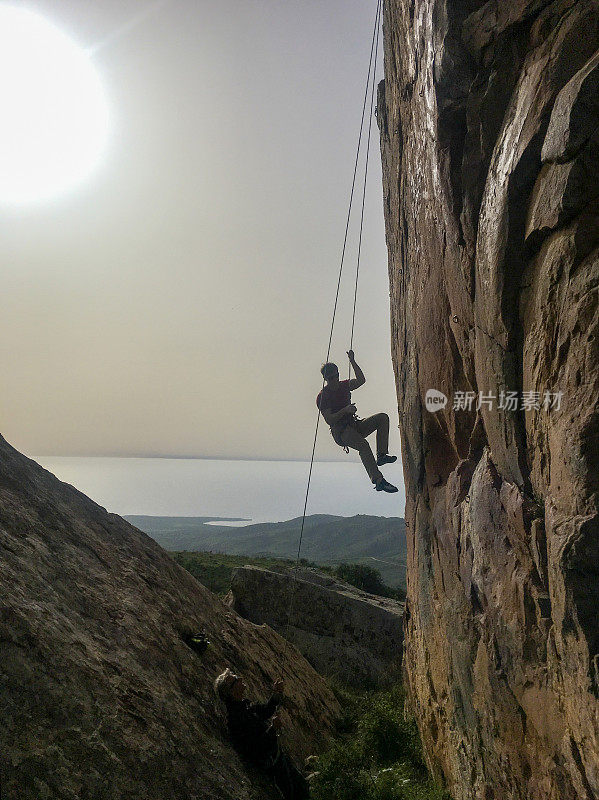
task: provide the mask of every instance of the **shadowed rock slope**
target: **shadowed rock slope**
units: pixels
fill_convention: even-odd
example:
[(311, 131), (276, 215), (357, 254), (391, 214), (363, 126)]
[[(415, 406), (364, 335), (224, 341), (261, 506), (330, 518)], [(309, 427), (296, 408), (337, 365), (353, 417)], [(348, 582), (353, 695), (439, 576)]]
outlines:
[[(322, 746), (339, 707), (324, 682), (297, 651), (270, 628), (246, 622), (180, 568), (151, 538), (102, 508), (13, 449), (0, 437), (0, 768), (3, 800), (92, 800), (108, 798), (246, 800), (276, 796), (260, 776), (246, 769), (226, 740), (223, 715), (211, 688), (214, 677), (227, 666), (246, 675), (250, 696), (267, 696), (271, 682), (283, 674), (289, 699), (284, 716), (285, 742), (298, 761)], [(184, 634), (203, 628), (212, 644), (203, 656), (196, 655), (183, 641)]]
[[(455, 798), (550, 800), (599, 797), (599, 311), (599, 4), (590, 0), (451, 0), (384, 0), (385, 81), (378, 95), (391, 297), (392, 346), (402, 435), (408, 555), (404, 662), (411, 701), (432, 769), (446, 779)], [(428, 389), (444, 392), (450, 402), (434, 414), (425, 408)], [(458, 392), (476, 395), (471, 407), (454, 409)]]

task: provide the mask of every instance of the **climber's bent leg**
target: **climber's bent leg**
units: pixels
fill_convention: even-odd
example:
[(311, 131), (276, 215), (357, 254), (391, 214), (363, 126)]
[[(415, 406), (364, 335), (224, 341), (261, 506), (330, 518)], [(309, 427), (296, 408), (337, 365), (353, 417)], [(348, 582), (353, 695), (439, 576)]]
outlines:
[(377, 457), (383, 455), (387, 454), (388, 450), (389, 434), (389, 416), (385, 413), (379, 413), (360, 421), (357, 426), (358, 430), (364, 437), (367, 436), (376, 430), (376, 441)]
[(361, 433), (353, 425), (345, 428), (342, 434), (343, 443), (349, 447), (358, 451), (359, 455), (372, 483), (376, 484), (383, 479), (382, 474), (379, 469), (369, 444)]

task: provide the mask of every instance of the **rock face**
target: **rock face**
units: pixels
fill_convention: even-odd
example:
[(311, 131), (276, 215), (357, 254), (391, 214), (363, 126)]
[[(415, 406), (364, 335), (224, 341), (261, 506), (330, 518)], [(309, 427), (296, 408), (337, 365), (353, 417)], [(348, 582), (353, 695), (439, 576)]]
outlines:
[(398, 677), (401, 660), (403, 603), (369, 594), (317, 571), (298, 569), (294, 581), (290, 573), (279, 573), (252, 566), (245, 566), (234, 573), (231, 585), (230, 602), (241, 615), (256, 623), (266, 623), (282, 634), (300, 650), (320, 674), (337, 677), (348, 683), (358, 686), (366, 684), (384, 685)]
[[(456, 799), (550, 800), (599, 797), (599, 308), (599, 3), (588, 0), (417, 0), (384, 0), (385, 80), (378, 97), (391, 296), (392, 345), (402, 435), (408, 551), (404, 670), (430, 765), (447, 783)], [(426, 408), (426, 392), (433, 388), (450, 398), (436, 414)]]
[[(339, 706), (324, 682), (297, 651), (271, 629), (245, 621), (186, 573), (149, 537), (62, 482), (10, 447), (0, 436), (0, 764), (2, 800), (118, 800), (125, 798), (212, 800), (246, 800), (279, 796), (268, 782), (241, 761), (228, 743), (223, 710), (212, 689), (213, 678), (228, 665), (245, 675), (251, 697), (265, 697), (282, 672), (289, 700), (284, 712), (284, 742), (298, 760), (319, 749), (331, 728)], [(183, 642), (185, 634), (199, 629), (206, 631), (212, 646), (200, 657)]]

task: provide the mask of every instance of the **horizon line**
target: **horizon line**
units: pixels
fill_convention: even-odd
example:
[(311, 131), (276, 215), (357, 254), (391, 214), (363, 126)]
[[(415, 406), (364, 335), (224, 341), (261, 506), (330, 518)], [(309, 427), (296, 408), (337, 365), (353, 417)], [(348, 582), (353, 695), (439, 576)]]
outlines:
[[(142, 454), (134, 453), (130, 454), (112, 453), (106, 453), (102, 454), (94, 453), (87, 453), (83, 454), (79, 453), (60, 454), (54, 453), (34, 453), (29, 457), (34, 458), (122, 458), (178, 460), (202, 460), (235, 461), (245, 461), (310, 463), (310, 458), (289, 458), (275, 457), (271, 458), (263, 457), (237, 456), (193, 455), (171, 454)], [(346, 459), (314, 459), (315, 463), (347, 463)]]

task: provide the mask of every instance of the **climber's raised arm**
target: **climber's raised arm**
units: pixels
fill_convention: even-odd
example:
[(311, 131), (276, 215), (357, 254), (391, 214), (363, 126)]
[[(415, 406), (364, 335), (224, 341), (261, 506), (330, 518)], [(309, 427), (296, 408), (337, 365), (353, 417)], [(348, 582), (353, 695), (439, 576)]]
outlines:
[(366, 380), (363, 372), (360, 367), (356, 363), (353, 350), (349, 350), (347, 353), (350, 363), (353, 368), (355, 374), (355, 378), (349, 381), (349, 386), (350, 392), (360, 387), (364, 384)]

